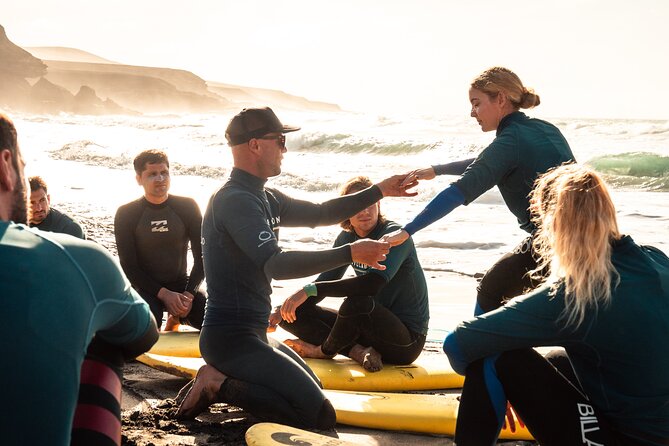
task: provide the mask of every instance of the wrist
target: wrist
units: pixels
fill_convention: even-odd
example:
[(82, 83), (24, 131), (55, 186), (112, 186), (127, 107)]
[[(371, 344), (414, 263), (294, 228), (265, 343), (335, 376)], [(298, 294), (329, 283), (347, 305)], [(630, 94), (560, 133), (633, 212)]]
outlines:
[(315, 283), (309, 283), (303, 287), (303, 290), (306, 294), (308, 298), (317, 296), (317, 287)]

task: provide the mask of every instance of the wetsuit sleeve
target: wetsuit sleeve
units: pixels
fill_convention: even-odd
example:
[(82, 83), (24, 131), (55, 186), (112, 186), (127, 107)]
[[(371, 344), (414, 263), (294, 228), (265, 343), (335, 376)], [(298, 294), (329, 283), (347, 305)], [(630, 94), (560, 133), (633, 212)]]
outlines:
[(387, 283), (386, 279), (380, 275), (369, 273), (363, 275), (339, 280), (322, 282), (316, 282), (317, 292), (316, 301), (319, 302), (325, 297), (373, 296), (377, 294)]
[[(350, 265), (345, 265), (326, 271), (322, 273), (316, 278), (315, 282), (332, 281), (341, 279), (344, 275), (349, 266)], [(353, 237), (346, 231), (342, 231), (337, 237), (333, 245), (334, 248), (347, 244)]]
[(69, 234), (75, 237), (82, 239), (86, 239), (84, 231), (81, 225), (77, 222), (68, 218), (68, 221), (64, 222), (64, 226), (62, 230), (63, 233)]
[(81, 241), (75, 244), (61, 238), (60, 242), (66, 247), (66, 251), (71, 257), (86, 280), (87, 285), (96, 305), (96, 310), (92, 314), (93, 319), (89, 326), (91, 339), (94, 334), (109, 343), (121, 347), (126, 357), (135, 356), (149, 349), (158, 338), (157, 327), (148, 305), (131, 286), (123, 274), (118, 264), (104, 248), (92, 242)]
[(282, 251), (264, 212), (264, 205), (260, 198), (248, 193), (231, 193), (223, 198), (218, 205), (214, 205), (214, 225), (222, 224), (240, 249), (270, 278), (279, 279), (287, 279), (304, 277), (352, 263), (350, 245), (319, 251)]
[(435, 222), (449, 213), (454, 209), (464, 203), (464, 197), (458, 186), (452, 184), (434, 198), (411, 222), (405, 225), (404, 229), (411, 235)]
[(454, 183), (462, 193), (464, 197), (464, 204), (468, 205), (485, 192), (501, 182), (505, 176), (518, 166), (520, 162), (518, 144), (515, 129), (509, 127), (493, 141), (466, 170), (461, 178)]
[(470, 164), (476, 159), (471, 157), (470, 159), (462, 160), (444, 164), (438, 165), (433, 165), (432, 167), (436, 175), (462, 175)]
[(354, 215), (369, 206), (377, 202), (383, 198), (381, 191), (377, 186), (372, 186), (362, 191), (338, 197), (321, 203), (315, 203), (291, 198), (273, 189), (272, 193), (276, 194), (281, 204), (280, 214), (282, 226), (297, 227), (303, 226), (310, 227), (325, 226), (339, 223)]
[(264, 269), (266, 275), (272, 278), (281, 280), (298, 278), (316, 274), (324, 270), (328, 270), (338, 266), (347, 265), (352, 262), (350, 245), (345, 245), (340, 247), (317, 251), (281, 251), (272, 256), (265, 264)]
[(455, 371), (460, 371), (473, 361), (507, 351), (529, 347), (562, 345), (566, 342), (577, 340), (583, 337), (582, 332), (587, 324), (583, 324), (577, 329), (566, 327), (560, 317), (564, 308), (564, 300), (561, 289), (556, 296), (552, 296), (549, 287), (544, 287), (525, 296), (517, 298), (498, 309), (459, 324), (453, 332), (448, 335), (444, 343), (444, 348)]
[(187, 285), (185, 290), (194, 295), (204, 278), (204, 274), (201, 239), (202, 217), (199, 207), (194, 200), (189, 200), (191, 207), (190, 211), (186, 215), (182, 216), (183, 221), (186, 222), (188, 235), (190, 243), (191, 251), (193, 258), (193, 266), (190, 272)]
[(114, 222), (114, 231), (119, 259), (123, 270), (134, 287), (135, 287), (156, 297), (162, 286), (148, 275), (140, 266), (136, 250), (135, 229), (141, 213), (141, 208), (137, 202), (134, 202), (120, 207), (117, 211)]

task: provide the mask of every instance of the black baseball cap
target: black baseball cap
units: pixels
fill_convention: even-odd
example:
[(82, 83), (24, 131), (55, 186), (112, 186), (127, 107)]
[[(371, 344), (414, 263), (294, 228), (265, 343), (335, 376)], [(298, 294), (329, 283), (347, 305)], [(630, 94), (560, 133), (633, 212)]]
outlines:
[(260, 108), (245, 108), (231, 119), (226, 130), (225, 136), (230, 146), (233, 146), (247, 142), (253, 138), (258, 138), (266, 134), (275, 132), (282, 133), (286, 133), (300, 130), (300, 127), (291, 126), (282, 124), (271, 108), (266, 107)]

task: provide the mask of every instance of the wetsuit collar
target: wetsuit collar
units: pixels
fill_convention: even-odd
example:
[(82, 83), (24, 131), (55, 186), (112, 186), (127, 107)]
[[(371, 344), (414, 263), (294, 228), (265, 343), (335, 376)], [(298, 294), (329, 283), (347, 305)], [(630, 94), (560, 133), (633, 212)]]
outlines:
[(519, 111), (516, 111), (509, 114), (502, 118), (497, 128), (496, 133), (496, 137), (509, 125), (514, 122), (520, 122), (518, 121), (529, 119), (524, 113)]
[(241, 169), (234, 167), (230, 175), (230, 180), (232, 180), (240, 183), (247, 187), (260, 191), (264, 190), (264, 186), (268, 179), (263, 179), (253, 175)]
[(370, 232), (367, 236), (363, 237), (361, 237), (353, 230), (354, 235), (355, 233), (356, 240), (363, 239), (368, 239), (377, 240), (380, 238), (382, 230), (385, 228), (387, 221), (383, 223), (379, 220), (376, 225)]
[(141, 199), (146, 206), (156, 209), (159, 209), (164, 207), (168, 205), (171, 201), (171, 193), (166, 200), (158, 204), (150, 202), (145, 196), (142, 196)]

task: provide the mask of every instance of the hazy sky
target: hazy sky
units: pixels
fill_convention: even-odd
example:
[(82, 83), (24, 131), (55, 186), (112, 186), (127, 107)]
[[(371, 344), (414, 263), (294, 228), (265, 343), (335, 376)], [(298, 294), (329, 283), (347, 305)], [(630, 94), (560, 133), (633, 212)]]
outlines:
[(514, 69), (528, 87), (533, 87), (543, 100), (536, 114), (558, 117), (613, 117), (669, 119), (669, 0), (510, 0), (503, 2), (496, 0), (233, 0), (116, 0), (112, 2), (92, 2), (88, 0), (17, 0), (3, 2), (0, 20), (11, 40), (22, 46), (62, 46), (79, 48), (121, 63), (188, 69), (206, 80), (278, 89), (313, 99), (339, 103), (343, 108), (388, 113), (469, 114), (467, 94), (469, 81), (482, 70), (498, 64)]

